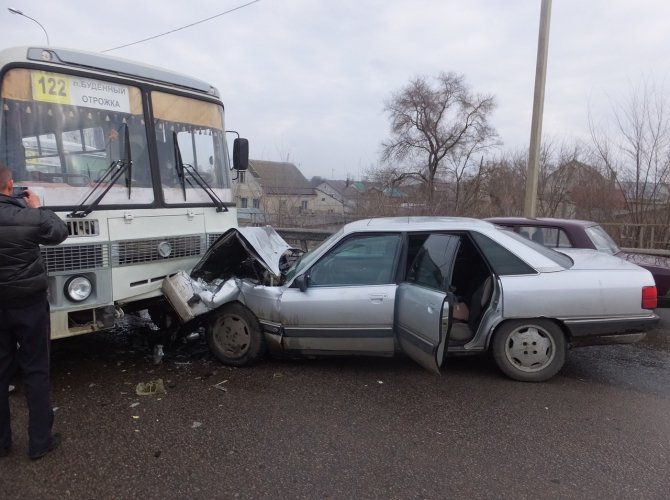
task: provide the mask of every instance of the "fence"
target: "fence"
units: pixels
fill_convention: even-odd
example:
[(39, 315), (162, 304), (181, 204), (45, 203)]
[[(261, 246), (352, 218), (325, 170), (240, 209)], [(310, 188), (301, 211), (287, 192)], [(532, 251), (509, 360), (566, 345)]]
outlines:
[(665, 254), (670, 253), (670, 226), (659, 224), (606, 223), (601, 224), (610, 235), (622, 248), (631, 249), (648, 253), (654, 253)]

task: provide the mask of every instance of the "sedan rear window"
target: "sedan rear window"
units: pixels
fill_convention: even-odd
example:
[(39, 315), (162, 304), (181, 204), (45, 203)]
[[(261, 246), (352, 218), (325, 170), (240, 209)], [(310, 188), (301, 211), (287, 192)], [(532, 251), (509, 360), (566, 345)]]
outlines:
[[(535, 242), (551, 248), (571, 248), (572, 246), (568, 237), (564, 230), (555, 227), (535, 226), (518, 226), (519, 232), (520, 235)], [(515, 226), (506, 226), (510, 228)]]
[(562, 267), (568, 269), (572, 267), (573, 261), (567, 256), (543, 245), (530, 240), (512, 231), (504, 230), (506, 234), (521, 242), (525, 245), (533, 249), (544, 256), (550, 259)]
[[(476, 232), (472, 232), (473, 238), (497, 275), (518, 275), (537, 274), (537, 271), (511, 252), (496, 242), (481, 233)], [(525, 243), (533, 243), (511, 231), (505, 233), (511, 235)]]

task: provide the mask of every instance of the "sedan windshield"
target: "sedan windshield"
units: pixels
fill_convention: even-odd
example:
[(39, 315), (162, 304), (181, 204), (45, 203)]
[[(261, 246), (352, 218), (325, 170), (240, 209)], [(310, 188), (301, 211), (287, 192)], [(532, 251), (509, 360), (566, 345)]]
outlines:
[(295, 276), (299, 274), (313, 262), (317, 256), (321, 254), (320, 249), (323, 248), (327, 248), (335, 239), (339, 238), (343, 231), (341, 228), (340, 230), (331, 235), (316, 247), (303, 255), (286, 271), (285, 276), (286, 281), (290, 280)]
[(605, 230), (599, 225), (587, 227), (586, 232), (589, 238), (592, 242), (597, 250), (603, 252), (613, 255), (621, 251), (618, 246)]

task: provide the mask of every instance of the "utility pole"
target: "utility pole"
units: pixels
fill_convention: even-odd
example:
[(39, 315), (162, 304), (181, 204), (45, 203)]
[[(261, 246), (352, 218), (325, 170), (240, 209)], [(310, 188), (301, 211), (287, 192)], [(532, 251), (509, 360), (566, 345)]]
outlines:
[(551, 6), (551, 0), (542, 0), (539, 31), (533, 109), (526, 186), (524, 213), (525, 217), (536, 217), (537, 189), (539, 174), (539, 160), (541, 140), (543, 112), (545, 89), (549, 33)]

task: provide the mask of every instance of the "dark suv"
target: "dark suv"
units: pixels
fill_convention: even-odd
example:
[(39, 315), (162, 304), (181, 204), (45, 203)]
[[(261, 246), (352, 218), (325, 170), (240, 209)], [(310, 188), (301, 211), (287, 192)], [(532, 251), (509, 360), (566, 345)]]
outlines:
[(670, 307), (670, 258), (666, 256), (655, 255), (622, 251), (615, 242), (603, 228), (595, 222), (579, 220), (550, 218), (494, 217), (486, 220), (500, 226), (508, 228), (525, 237), (550, 248), (586, 248), (593, 249), (614, 255), (643, 267), (652, 273), (657, 287), (659, 307)]

